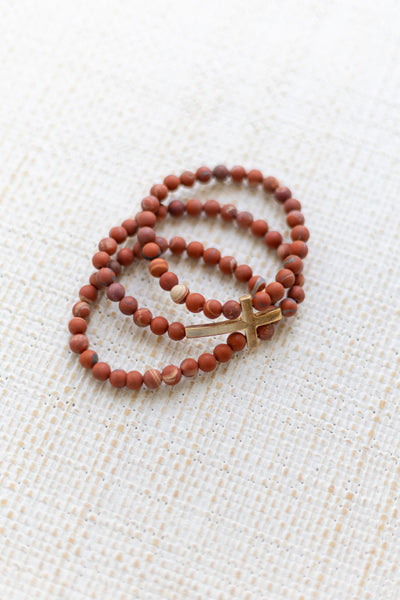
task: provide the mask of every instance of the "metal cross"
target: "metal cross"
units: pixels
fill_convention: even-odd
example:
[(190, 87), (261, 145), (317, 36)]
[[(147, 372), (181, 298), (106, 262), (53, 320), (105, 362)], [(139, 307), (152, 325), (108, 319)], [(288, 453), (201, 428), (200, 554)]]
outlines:
[(244, 331), (249, 349), (254, 348), (258, 344), (257, 329), (259, 326), (279, 321), (282, 317), (281, 308), (272, 307), (266, 311), (254, 313), (252, 303), (252, 297), (248, 294), (239, 297), (242, 311), (240, 317), (230, 320), (214, 323), (209, 323), (189, 326), (185, 327), (186, 337), (191, 338), (210, 336), (241, 331)]

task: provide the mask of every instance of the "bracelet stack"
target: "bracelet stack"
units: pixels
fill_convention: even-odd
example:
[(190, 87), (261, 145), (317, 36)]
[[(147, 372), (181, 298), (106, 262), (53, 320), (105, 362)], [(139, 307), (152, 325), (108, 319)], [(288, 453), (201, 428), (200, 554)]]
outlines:
[[(79, 292), (79, 300), (72, 308), (73, 317), (69, 323), (70, 349), (79, 355), (80, 364), (91, 372), (97, 380), (110, 382), (113, 387), (137, 390), (144, 386), (149, 389), (156, 389), (163, 383), (170, 386), (177, 384), (183, 377), (193, 378), (200, 372), (212, 372), (219, 363), (229, 362), (234, 352), (255, 346), (259, 340), (269, 340), (274, 332), (274, 324), (282, 318), (294, 317), (298, 306), (304, 299), (303, 259), (307, 256), (309, 232), (305, 225), (300, 203), (287, 187), (280, 186), (276, 178), (263, 176), (259, 170), (246, 171), (243, 167), (236, 166), (230, 170), (221, 165), (212, 170), (201, 166), (196, 173), (185, 171), (180, 177), (168, 175), (162, 184), (153, 185), (149, 194), (141, 201), (142, 211), (110, 230), (109, 236), (100, 241), (92, 262), (96, 270)], [(178, 365), (167, 365), (161, 370), (151, 368), (143, 374), (138, 371), (112, 370), (108, 364), (100, 361), (96, 352), (90, 348), (87, 334), (87, 321), (99, 294), (103, 289), (110, 301), (117, 303), (122, 314), (131, 318), (138, 327), (150, 329), (157, 336), (168, 335), (171, 340), (178, 341), (188, 338), (229, 333), (225, 343), (218, 343), (212, 352), (202, 354), (196, 359), (188, 357)], [(234, 223), (262, 240), (269, 249), (274, 249), (283, 264), (273, 281), (269, 283), (261, 276), (254, 274), (250, 265), (238, 264), (234, 256), (223, 256), (216, 247), (206, 247), (199, 241), (187, 241), (178, 235), (168, 241), (155, 233), (156, 225), (169, 215), (176, 218), (186, 214), (194, 218), (203, 215)], [(291, 241), (286, 243), (280, 232), (269, 229), (268, 223), (263, 219), (255, 220), (249, 211), (238, 212), (233, 204), (220, 205), (216, 200), (189, 199), (186, 203), (176, 199), (165, 205), (166, 197), (181, 185), (189, 189), (197, 182), (205, 184), (214, 179), (218, 181), (230, 181), (236, 184), (246, 183), (252, 188), (260, 186), (284, 208), (287, 223), (291, 230)], [(150, 274), (158, 279), (161, 289), (168, 292), (173, 302), (184, 305), (192, 313), (203, 313), (210, 321), (222, 316), (227, 320), (185, 327), (181, 322), (169, 322), (164, 316), (154, 316), (148, 307), (139, 307), (134, 296), (127, 296), (123, 285), (117, 280), (123, 269), (138, 260), (148, 260)], [(174, 255), (187, 254), (192, 260), (202, 260), (206, 265), (218, 267), (223, 274), (234, 276), (237, 281), (247, 285), (248, 292), (237, 301), (229, 300), (223, 303), (217, 299), (207, 299), (200, 293), (190, 291), (169, 268), (165, 255), (168, 251)], [(135, 235), (136, 239), (133, 245), (120, 246)]]

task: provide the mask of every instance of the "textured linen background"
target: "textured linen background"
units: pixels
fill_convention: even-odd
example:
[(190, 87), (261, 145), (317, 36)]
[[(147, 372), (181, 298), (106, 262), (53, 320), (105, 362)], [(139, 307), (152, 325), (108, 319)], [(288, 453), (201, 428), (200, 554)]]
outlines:
[[(97, 599), (382, 599), (400, 599), (400, 449), (399, 300), (400, 10), (398, 1), (240, 1), (66, 2), (0, 2), (1, 130), (1, 269), (0, 600), (63, 598), (70, 600)], [(274, 339), (249, 355), (244, 353), (213, 373), (156, 393), (117, 391), (92, 379), (68, 348), (67, 322), (79, 288), (93, 271), (90, 260), (98, 241), (111, 227), (138, 210), (142, 196), (167, 173), (221, 163), (259, 168), (290, 186), (301, 201), (312, 236), (305, 268), (307, 298), (296, 318), (280, 326)], [(103, 299), (89, 326), (89, 337), (102, 358), (124, 368), (158, 367), (199, 353), (214, 341), (175, 344), (139, 330)], [(176, 231), (219, 247), (272, 279), (278, 264), (260, 243), (230, 225), (181, 219), (161, 227), (169, 238)], [(200, 320), (172, 303), (141, 265), (123, 277), (128, 289), (157, 313), (190, 323)], [(285, 228), (283, 211), (259, 192), (216, 186), (193, 190), (202, 198), (215, 196), (266, 217), (272, 227)], [(191, 288), (225, 300), (243, 293), (244, 288), (202, 265), (170, 261)]]

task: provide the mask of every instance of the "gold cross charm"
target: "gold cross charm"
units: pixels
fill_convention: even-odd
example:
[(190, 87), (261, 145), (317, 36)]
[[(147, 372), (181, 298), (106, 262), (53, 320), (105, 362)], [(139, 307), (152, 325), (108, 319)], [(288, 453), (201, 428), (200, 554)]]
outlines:
[(235, 319), (214, 323), (209, 323), (198, 325), (194, 325), (185, 327), (186, 337), (191, 338), (209, 336), (244, 331), (249, 349), (254, 348), (258, 344), (257, 329), (259, 326), (279, 321), (282, 317), (281, 308), (272, 307), (266, 311), (254, 313), (252, 303), (252, 297), (248, 294), (239, 297), (242, 311), (240, 317)]

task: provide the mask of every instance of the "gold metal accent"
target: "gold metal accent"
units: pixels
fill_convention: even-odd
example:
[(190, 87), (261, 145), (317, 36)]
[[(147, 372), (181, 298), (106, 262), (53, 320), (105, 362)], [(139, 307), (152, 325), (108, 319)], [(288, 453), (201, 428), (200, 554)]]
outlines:
[(257, 329), (259, 326), (279, 321), (282, 317), (281, 309), (272, 307), (266, 311), (253, 313), (252, 299), (251, 295), (247, 294), (239, 298), (242, 311), (240, 317), (235, 319), (220, 322), (195, 325), (185, 327), (186, 337), (193, 338), (217, 335), (236, 332), (244, 330), (249, 350), (258, 345)]

